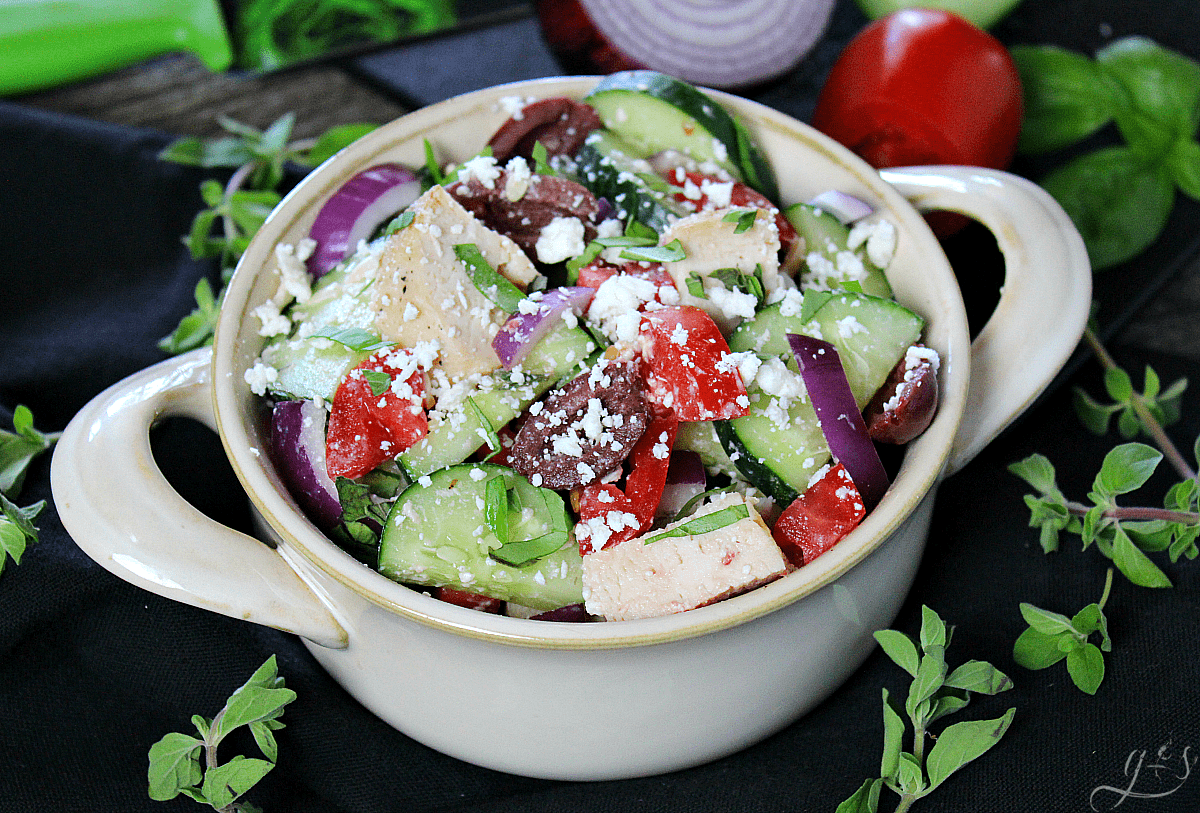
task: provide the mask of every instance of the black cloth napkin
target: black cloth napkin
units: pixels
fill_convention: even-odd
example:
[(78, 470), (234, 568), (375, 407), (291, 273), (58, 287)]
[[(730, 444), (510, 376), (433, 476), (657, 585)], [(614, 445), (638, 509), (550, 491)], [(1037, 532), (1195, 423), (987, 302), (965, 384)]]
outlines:
[[(18, 503), (51, 502), (38, 521), (42, 540), (0, 575), (0, 811), (182, 811), (202, 809), (186, 798), (158, 804), (146, 796), (147, 751), (166, 732), (189, 730), (192, 714), (210, 715), (272, 653), (298, 699), (285, 710), (278, 765), (247, 797), (270, 813), (475, 812), (581, 813), (634, 810), (721, 811), (829, 811), (880, 769), (882, 689), (903, 696), (908, 676), (878, 651), (825, 704), (769, 740), (714, 763), (669, 775), (616, 782), (566, 783), (519, 778), (468, 765), (417, 744), (367, 713), (325, 674), (295, 637), (162, 599), (119, 581), (81, 552), (63, 530), (51, 501), (48, 455), (33, 465)], [(1106, 607), (1113, 643), (1104, 682), (1094, 698), (1072, 686), (1063, 665), (1032, 673), (1013, 663), (1012, 644), (1025, 626), (1017, 607), (1023, 601), (1068, 615), (1099, 598), (1108, 562), (1069, 536), (1055, 555), (1042, 553), (1021, 497), (1028, 490), (1005, 467), (1037, 450), (1055, 462), (1066, 495), (1082, 500), (1106, 451), (1121, 439), (1091, 436), (1072, 415), (1069, 384), (1101, 393), (1096, 365), (1086, 363), (973, 462), (942, 485), (922, 569), (894, 627), (913, 635), (926, 604), (956, 628), (948, 660), (986, 659), (1014, 678), (1015, 688), (994, 698), (977, 698), (957, 719), (994, 718), (1015, 707), (1015, 721), (998, 746), (918, 804), (924, 811), (1058, 811), (1111, 810), (1195, 811), (1200, 808), (1200, 776), (1188, 775), (1200, 752), (1200, 563), (1156, 557), (1176, 586), (1161, 591), (1134, 587), (1118, 574)], [(84, 403), (106, 386), (163, 357), (154, 345), (192, 306), (192, 287), (210, 268), (192, 261), (179, 240), (199, 206), (198, 172), (156, 160), (167, 136), (51, 115), (0, 102), (0, 424), (7, 428), (16, 405), (29, 405), (41, 430), (59, 430)], [(249, 530), (247, 503), (212, 433), (186, 420), (171, 420), (152, 433), (157, 457), (169, 480), (199, 508), (228, 525)], [(1133, 371), (1150, 362), (1165, 381), (1200, 375), (1192, 361), (1117, 347), (1117, 357)], [(1170, 433), (1185, 450), (1200, 431), (1200, 412), (1192, 395)], [(987, 252), (986, 241), (971, 233), (949, 247), (960, 266)], [(250, 738), (234, 738), (221, 753), (257, 755)], [(1169, 482), (1165, 463), (1144, 498), (1156, 502)], [(447, 720), (469, 738), (469, 721)]]

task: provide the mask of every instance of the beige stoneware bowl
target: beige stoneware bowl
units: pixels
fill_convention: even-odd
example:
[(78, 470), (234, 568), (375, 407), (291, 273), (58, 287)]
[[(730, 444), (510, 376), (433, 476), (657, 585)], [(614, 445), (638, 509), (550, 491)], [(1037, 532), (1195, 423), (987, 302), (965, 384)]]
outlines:
[[(771, 109), (721, 92), (712, 95), (743, 119), (770, 156), (786, 204), (835, 188), (872, 202), (899, 228), (899, 244), (889, 275), (898, 299), (928, 318), (926, 341), (942, 356), (940, 410), (930, 429), (910, 446), (890, 492), (856, 530), (814, 563), (751, 593), (683, 614), (638, 621), (589, 624), (547, 623), (489, 615), (442, 603), (384, 578), (341, 551), (301, 514), (267, 457), (262, 407), (242, 378), (263, 344), (249, 312), (274, 292), (272, 246), (304, 238), (321, 203), (354, 173), (385, 160), (421, 166), (426, 138), (447, 161), (474, 155), (506, 117), (501, 98), (583, 95), (596, 78), (564, 78), (522, 83), (475, 92), (419, 110), (366, 136), (319, 167), (285, 198), (248, 248), (228, 289), (213, 346), (162, 362), (111, 387), (76, 415), (56, 448), (52, 473), (53, 494), (63, 522), (81, 548), (117, 576), (148, 590), (186, 603), (297, 634), (329, 673), (372, 712), (421, 743), (472, 763), (517, 774), (567, 780), (597, 780), (655, 774), (703, 763), (748, 746), (798, 719), (840, 685), (872, 651), (874, 630), (890, 626), (913, 580), (926, 540), (936, 487), (1018, 416), (1053, 378), (1079, 341), (1090, 302), (1090, 271), (1081, 240), (1060, 208), (1035, 185), (1006, 173), (962, 167), (926, 167), (878, 172), (811, 128)], [(163, 416), (195, 417), (217, 431), (258, 516), (261, 541), (206, 519), (172, 490), (153, 463), (147, 432)], [(953, 272), (918, 211), (937, 208), (965, 212), (993, 230), (1006, 260), (1006, 279), (998, 309), (972, 345)]]

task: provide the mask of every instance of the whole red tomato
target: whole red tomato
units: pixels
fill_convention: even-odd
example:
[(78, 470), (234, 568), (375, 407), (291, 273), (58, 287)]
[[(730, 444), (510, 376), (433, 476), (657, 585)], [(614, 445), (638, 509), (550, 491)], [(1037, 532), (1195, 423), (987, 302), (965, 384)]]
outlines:
[(815, 127), (851, 149), (876, 168), (926, 164), (959, 164), (1003, 169), (1011, 162), (1022, 122), (1022, 89), (1017, 69), (1006, 48), (991, 35), (953, 13), (932, 9), (903, 9), (869, 24), (849, 43), (833, 67), (818, 100), (813, 119)]

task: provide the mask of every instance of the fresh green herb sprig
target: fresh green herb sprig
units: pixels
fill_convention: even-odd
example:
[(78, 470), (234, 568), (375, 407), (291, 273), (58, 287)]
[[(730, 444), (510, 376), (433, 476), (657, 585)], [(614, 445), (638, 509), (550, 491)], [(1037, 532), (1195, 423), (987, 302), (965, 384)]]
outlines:
[[(219, 261), (222, 281), (227, 282), (234, 266), (266, 218), (282, 198), (279, 189), (284, 180), (286, 165), (311, 169), (377, 126), (361, 123), (335, 126), (316, 138), (291, 140), (296, 116), (288, 112), (262, 131), (224, 116), (218, 121), (228, 135), (212, 139), (185, 137), (173, 141), (158, 155), (161, 160), (208, 169), (233, 169), (226, 184), (208, 178), (199, 185), (204, 207), (195, 217), (184, 240), (193, 258)], [(196, 308), (182, 319), (174, 331), (159, 342), (160, 349), (173, 355), (211, 343), (223, 290), (215, 293), (207, 278), (201, 278), (195, 289)]]
[[(1106, 670), (1102, 653), (1111, 651), (1112, 645), (1103, 611), (1112, 586), (1112, 569), (1108, 568), (1102, 597), (1098, 602), (1087, 605), (1072, 617), (1045, 610), (1028, 603), (1020, 603), (1020, 612), (1029, 626), (1019, 637), (1014, 646), (1014, 660), (1026, 669), (1037, 670), (1048, 668), (1065, 659), (1069, 676), (1080, 690), (1094, 696), (1102, 681)], [(1098, 633), (1102, 639), (1099, 646), (1090, 642), (1089, 637)]]
[[(900, 795), (896, 813), (907, 811), (916, 801), (928, 795), (957, 770), (990, 750), (1006, 732), (1016, 711), (1013, 707), (997, 719), (963, 721), (943, 727), (936, 735), (930, 730), (930, 724), (967, 706), (972, 694), (994, 695), (1012, 687), (1012, 681), (988, 662), (971, 660), (950, 671), (944, 657), (953, 632), (932, 609), (923, 606), (920, 635), (917, 641), (895, 630), (881, 630), (874, 634), (884, 652), (913, 678), (906, 699), (902, 705), (883, 690), (884, 743), (879, 777), (867, 780), (853, 795), (839, 805), (836, 813), (877, 813), (883, 787)], [(911, 726), (911, 750), (904, 750), (904, 739), (908, 731), (904, 717)], [(929, 739), (933, 742), (926, 753)]]
[(1143, 37), (1128, 37), (1116, 40), (1097, 52), (1094, 59), (1054, 46), (1017, 46), (1011, 49), (1025, 92), (1025, 115), (1018, 150), (1031, 154), (1047, 153), (1073, 145), (1113, 122), (1124, 143), (1086, 152), (1049, 173), (1040, 183), (1068, 212), (1083, 237), (1094, 269), (1104, 269), (1134, 257), (1158, 238), (1173, 207), (1176, 189), (1200, 201), (1200, 145), (1196, 139), (1200, 116), (1200, 63)]
[(38, 530), (33, 522), (47, 504), (43, 500), (28, 506), (19, 506), (13, 501), (19, 495), (29, 466), (35, 458), (51, 448), (61, 433), (43, 433), (35, 428), (32, 412), (25, 405), (18, 405), (13, 412), (13, 432), (0, 430), (0, 574), (10, 558), (17, 565), (28, 546), (38, 541)]
[[(166, 801), (183, 794), (222, 813), (255, 813), (261, 809), (240, 798), (268, 773), (275, 765), (279, 753), (274, 733), (285, 726), (280, 720), (284, 707), (296, 698), (295, 691), (285, 688), (273, 654), (251, 677), (247, 682), (233, 693), (223, 708), (211, 720), (195, 714), (191, 720), (199, 736), (181, 733), (169, 733), (150, 748), (148, 773), (149, 797), (157, 801)], [(219, 761), (217, 751), (219, 745), (233, 730), (246, 726), (266, 759), (259, 759), (238, 755), (223, 763)]]
[[(1135, 585), (1151, 587), (1169, 587), (1171, 581), (1146, 554), (1167, 551), (1172, 563), (1183, 557), (1194, 559), (1200, 552), (1200, 479), (1167, 434), (1163, 423), (1178, 418), (1178, 398), (1187, 383), (1180, 379), (1161, 392), (1157, 375), (1148, 369), (1145, 393), (1134, 392), (1128, 373), (1120, 369), (1089, 327), (1083, 336), (1104, 368), (1106, 387), (1115, 404), (1103, 406), (1089, 397), (1075, 396), (1082, 421), (1092, 430), (1107, 430), (1112, 413), (1119, 412), (1118, 428), (1127, 435), (1141, 431), (1153, 439), (1158, 449), (1142, 443), (1128, 443), (1117, 446), (1106, 455), (1089, 494), (1090, 504), (1068, 500), (1057, 485), (1055, 467), (1046, 457), (1037, 453), (1010, 465), (1009, 470), (1039, 492), (1024, 497), (1031, 513), (1030, 526), (1039, 529), (1041, 546), (1046, 553), (1057, 551), (1061, 532), (1080, 535), (1085, 549), (1093, 544)], [(1165, 457), (1181, 479), (1167, 490), (1162, 507), (1119, 506), (1117, 499), (1144, 486)], [(1200, 437), (1193, 446), (1193, 458), (1200, 462)]]

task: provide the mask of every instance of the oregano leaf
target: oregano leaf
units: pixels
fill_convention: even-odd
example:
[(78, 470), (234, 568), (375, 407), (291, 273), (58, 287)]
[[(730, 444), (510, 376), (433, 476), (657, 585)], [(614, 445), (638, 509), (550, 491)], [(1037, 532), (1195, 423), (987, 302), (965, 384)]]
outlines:
[(934, 789), (961, 767), (979, 757), (995, 745), (1007, 730), (1016, 711), (1011, 707), (1002, 717), (991, 720), (965, 721), (946, 727), (938, 736), (926, 759), (926, 769), (929, 779), (929, 790)]

